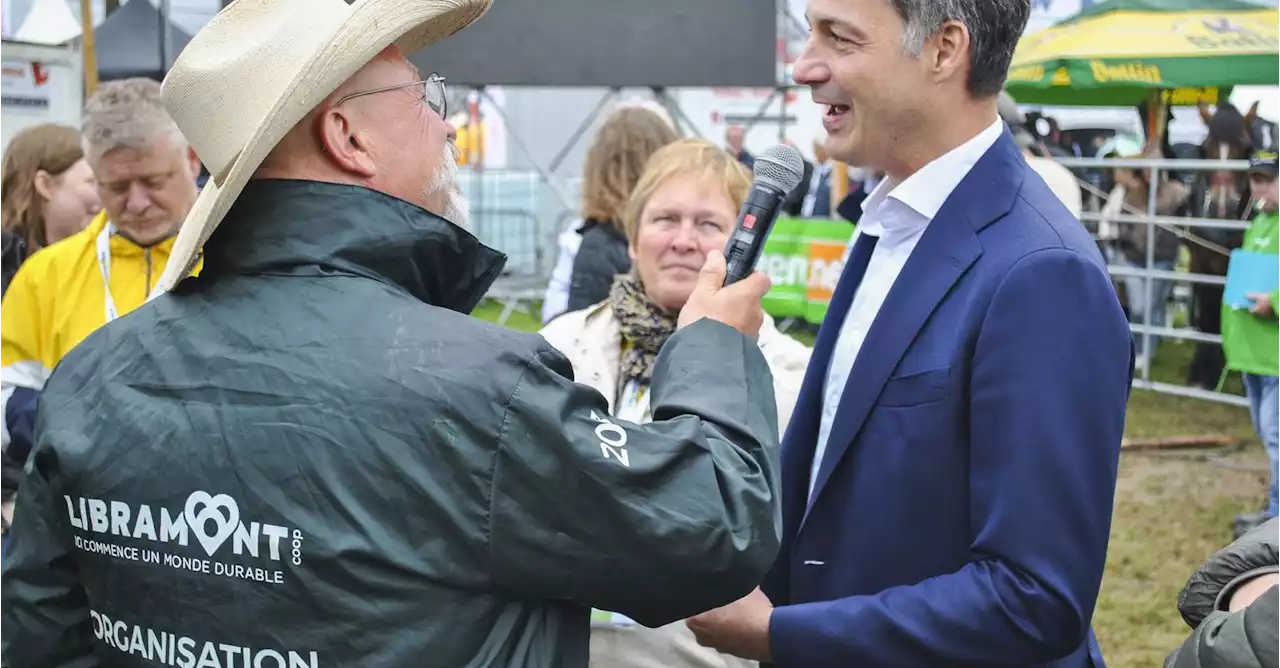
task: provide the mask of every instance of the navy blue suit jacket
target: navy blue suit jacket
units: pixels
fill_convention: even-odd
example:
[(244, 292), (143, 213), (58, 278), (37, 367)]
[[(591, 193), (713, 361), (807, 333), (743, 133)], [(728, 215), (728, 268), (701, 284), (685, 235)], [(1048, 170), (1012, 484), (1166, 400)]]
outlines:
[(811, 502), (806, 498), (829, 361), (857, 285), (842, 276), (822, 327), (782, 448), (783, 550), (762, 588), (776, 606), (771, 623), (771, 646), (776, 666), (1048, 666), (1059, 668), (1104, 665), (1089, 625), (1103, 574), (1126, 405), (1133, 369), (1130, 332), (1101, 256), (1088, 233), (1026, 164), (1007, 130), (957, 187), (925, 230), (874, 322), (848, 377)]

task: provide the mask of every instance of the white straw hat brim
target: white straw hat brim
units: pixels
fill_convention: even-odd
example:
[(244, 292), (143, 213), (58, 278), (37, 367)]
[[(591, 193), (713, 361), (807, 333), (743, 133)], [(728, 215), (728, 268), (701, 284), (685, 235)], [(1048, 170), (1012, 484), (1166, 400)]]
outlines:
[[(260, 165), (282, 138), (323, 100), (388, 46), (396, 45), (406, 55), (438, 41), (476, 21), (489, 9), (492, 0), (361, 0), (350, 6), (350, 11), (326, 42), (309, 56), (274, 102), (230, 165), (211, 176), (186, 217), (158, 286), (160, 291), (168, 291), (191, 272), (197, 262), (201, 249)], [(198, 80), (172, 76), (184, 65), (181, 54), (165, 81), (166, 106), (196, 99), (214, 110), (210, 113), (238, 114), (236, 100), (209, 100), (208, 92), (197, 90)]]

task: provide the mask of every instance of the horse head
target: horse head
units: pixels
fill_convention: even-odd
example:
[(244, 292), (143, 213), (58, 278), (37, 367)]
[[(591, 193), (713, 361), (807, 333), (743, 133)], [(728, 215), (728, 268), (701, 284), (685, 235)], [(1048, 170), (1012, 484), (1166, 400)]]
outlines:
[[(1215, 113), (1210, 113), (1208, 105), (1202, 101), (1199, 105), (1199, 112), (1209, 131), (1202, 146), (1204, 158), (1210, 160), (1247, 160), (1254, 151), (1254, 128), (1259, 103), (1254, 103), (1247, 114), (1241, 114), (1230, 102), (1219, 105)], [(1247, 190), (1247, 178), (1244, 172), (1218, 170), (1208, 174), (1204, 213), (1219, 218), (1234, 218), (1236, 209)]]

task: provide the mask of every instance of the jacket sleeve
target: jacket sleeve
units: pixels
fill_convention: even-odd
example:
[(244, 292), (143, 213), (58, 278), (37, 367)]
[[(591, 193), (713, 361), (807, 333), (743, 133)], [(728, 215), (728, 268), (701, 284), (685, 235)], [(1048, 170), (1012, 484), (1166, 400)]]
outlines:
[(1242, 583), (1256, 576), (1280, 571), (1280, 554), (1278, 550), (1280, 519), (1271, 518), (1248, 532), (1211, 556), (1191, 575), (1178, 597), (1178, 610), (1189, 627), (1196, 628), (1213, 612), (1227, 609), (1231, 596)]
[(1277, 627), (1280, 622), (1278, 607), (1280, 600), (1277, 587), (1272, 587), (1246, 608), (1233, 612), (1219, 610), (1209, 614), (1179, 648), (1166, 659), (1165, 668), (1265, 668), (1276, 666), (1280, 656)]
[(64, 501), (55, 490), (52, 480), (57, 474), (58, 459), (54, 451), (38, 448), (32, 458), (31, 466), (20, 488), (14, 511), (14, 519), (0, 585), (0, 614), (6, 631), (3, 635), (3, 664), (9, 668), (74, 668), (100, 665), (93, 653), (93, 635), (88, 600), (70, 544)]
[(0, 405), (4, 418), (0, 425), (0, 444), (15, 462), (24, 463), (31, 449), (36, 411), (39, 396), (52, 367), (42, 354), (40, 323), (41, 306), (36, 291), (39, 277), (33, 275), (29, 262), (20, 268), (3, 299), (4, 326), (0, 331)]
[(676, 332), (663, 347), (654, 369), (651, 404), (654, 420), (642, 426), (611, 417), (601, 394), (571, 381), (572, 368), (562, 354), (548, 347), (530, 361), (509, 400), (496, 456), (490, 514), (491, 575), (497, 589), (518, 597), (569, 600), (585, 606), (618, 612), (652, 628), (728, 603), (752, 591), (777, 554), (780, 525), (776, 456), (778, 436), (770, 372), (756, 344), (726, 325), (704, 320)]
[(1103, 573), (1132, 362), (1130, 333), (1104, 268), (1068, 250), (1050, 248), (1019, 259), (994, 290), (972, 353), (968, 415), (971, 540), (968, 562), (954, 572), (872, 594), (776, 608), (771, 619), (771, 648), (778, 666), (1039, 665), (1069, 654), (1086, 639)]

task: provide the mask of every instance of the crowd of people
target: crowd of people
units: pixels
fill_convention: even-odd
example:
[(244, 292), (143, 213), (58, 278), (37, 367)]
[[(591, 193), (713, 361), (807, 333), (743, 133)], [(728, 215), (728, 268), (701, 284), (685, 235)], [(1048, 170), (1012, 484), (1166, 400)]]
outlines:
[[(606, 116), (587, 153), (580, 219), (565, 231), (536, 336), (469, 318), (506, 261), (469, 232), (444, 84), (404, 58), (481, 18), (488, 0), (359, 0), (237, 0), (191, 40), (165, 80), (106, 81), (87, 98), (81, 129), (46, 124), (19, 133), (4, 155), (3, 436), (4, 463), (3, 636), (5, 666), (63, 666), (148, 660), (169, 665), (281, 665), (622, 666), (1105, 665), (1090, 624), (1103, 573), (1129, 385), (1146, 352), (1137, 346), (1098, 245), (1055, 171), (998, 103), (1012, 50), (1031, 9), (1025, 0), (988, 0), (906, 7), (885, 0), (854, 7), (813, 0), (811, 39), (793, 72), (825, 110), (826, 135), (784, 207), (792, 216), (844, 216), (857, 224), (839, 285), (812, 348), (783, 333), (759, 305), (770, 284), (761, 272), (725, 287), (723, 249), (753, 180), (739, 127), (721, 145), (681, 136), (659, 108), (625, 103)], [(1191, 578), (1178, 607), (1193, 633), (1168, 659), (1173, 668), (1218, 665), (1219, 655), (1273, 666), (1276, 641), (1276, 321), (1273, 292), (1222, 318), (1227, 367), (1241, 371), (1272, 466), (1271, 505)], [(1248, 251), (1277, 254), (1275, 153), (1259, 153), (1249, 172), (1258, 213), (1242, 243)], [(1146, 201), (1144, 173), (1116, 173), (1127, 202)], [(868, 168), (846, 188), (833, 188), (835, 160)]]

